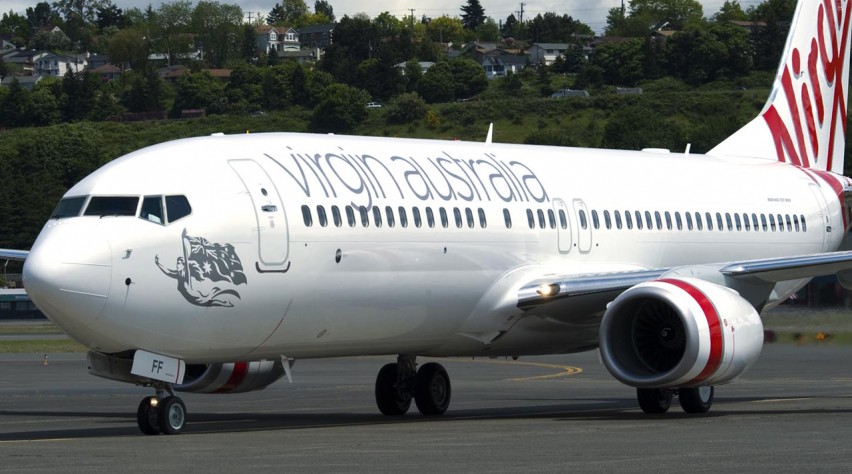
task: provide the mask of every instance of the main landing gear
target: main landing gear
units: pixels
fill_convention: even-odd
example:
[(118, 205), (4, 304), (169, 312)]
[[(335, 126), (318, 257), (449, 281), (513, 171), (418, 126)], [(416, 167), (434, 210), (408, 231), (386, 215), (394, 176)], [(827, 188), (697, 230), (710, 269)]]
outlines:
[(713, 386), (702, 386), (698, 387), (673, 389), (653, 389), (637, 388), (637, 398), (642, 411), (648, 414), (661, 414), (667, 412), (670, 407), (674, 396), (677, 395), (682, 409), (688, 413), (706, 413), (712, 405), (715, 391)]
[(162, 433), (169, 435), (182, 433), (186, 423), (186, 408), (184, 402), (178, 397), (174, 395), (170, 386), (156, 386), (157, 396), (150, 396), (143, 399), (140, 403), (137, 410), (137, 422), (140, 430), (146, 435), (154, 435)]
[(416, 356), (399, 355), (396, 363), (391, 363), (382, 367), (378, 374), (375, 385), (375, 395), (378, 408), (383, 414), (393, 416), (405, 414), (409, 409), (413, 398), (419, 411), (425, 415), (441, 415), (448, 409), (451, 397), (451, 386), (448, 374), (441, 364), (433, 362), (426, 363), (416, 370)]

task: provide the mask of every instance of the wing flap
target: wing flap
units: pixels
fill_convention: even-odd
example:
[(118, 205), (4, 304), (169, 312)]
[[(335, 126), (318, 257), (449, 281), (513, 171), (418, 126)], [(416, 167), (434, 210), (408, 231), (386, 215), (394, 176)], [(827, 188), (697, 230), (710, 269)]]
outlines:
[(728, 264), (719, 270), (722, 274), (734, 278), (754, 278), (771, 283), (835, 274), (839, 272), (852, 269), (852, 251), (842, 251), (798, 256), (746, 261)]

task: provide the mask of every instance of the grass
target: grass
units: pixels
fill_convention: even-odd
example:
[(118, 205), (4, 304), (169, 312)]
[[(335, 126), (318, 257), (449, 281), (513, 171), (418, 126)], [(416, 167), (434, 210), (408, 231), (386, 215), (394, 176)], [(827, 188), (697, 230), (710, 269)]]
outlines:
[(51, 335), (62, 334), (62, 330), (52, 323), (36, 322), (26, 324), (18, 324), (0, 325), (0, 335)]
[(47, 354), (56, 353), (85, 352), (87, 349), (82, 345), (71, 339), (50, 339), (48, 340), (6, 340), (0, 341), (0, 353), (26, 353)]

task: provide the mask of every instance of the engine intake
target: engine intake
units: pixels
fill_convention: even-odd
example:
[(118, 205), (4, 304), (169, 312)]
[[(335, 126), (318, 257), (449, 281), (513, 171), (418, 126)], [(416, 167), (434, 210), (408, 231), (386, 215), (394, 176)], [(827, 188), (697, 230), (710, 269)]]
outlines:
[(677, 388), (719, 384), (729, 382), (741, 374), (757, 360), (763, 344), (763, 327), (759, 316), (753, 307), (733, 290), (704, 280), (689, 278), (666, 278), (635, 285), (623, 293), (610, 304), (602, 320), (600, 331), (600, 349), (603, 362), (613, 376), (627, 385), (643, 388)]

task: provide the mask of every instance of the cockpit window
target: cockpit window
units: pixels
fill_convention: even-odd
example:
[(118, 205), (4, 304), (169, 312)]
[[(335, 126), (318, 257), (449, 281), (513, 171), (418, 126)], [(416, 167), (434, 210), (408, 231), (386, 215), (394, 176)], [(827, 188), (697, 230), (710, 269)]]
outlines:
[(178, 220), (191, 214), (192, 210), (190, 205), (186, 197), (182, 195), (176, 195), (174, 196), (166, 196), (165, 199), (168, 219), (170, 223)]
[(79, 197), (71, 197), (62, 199), (51, 216), (51, 219), (59, 219), (79, 216), (86, 199), (86, 196), (81, 196)]
[(91, 199), (84, 213), (87, 216), (135, 216), (137, 210), (139, 197), (109, 196), (94, 196)]
[(149, 196), (144, 198), (140, 214), (140, 218), (157, 224), (164, 224), (165, 220), (163, 212), (162, 197), (160, 196)]

